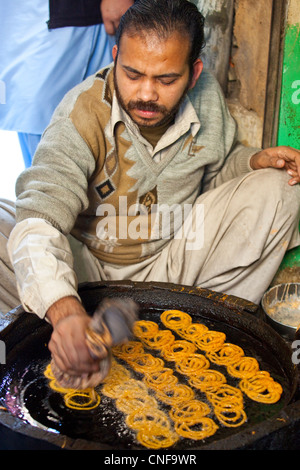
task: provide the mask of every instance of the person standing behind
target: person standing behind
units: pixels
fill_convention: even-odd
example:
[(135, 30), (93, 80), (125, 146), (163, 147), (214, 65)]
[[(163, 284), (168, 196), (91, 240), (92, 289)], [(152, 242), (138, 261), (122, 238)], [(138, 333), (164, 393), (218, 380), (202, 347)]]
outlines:
[(114, 35), (121, 16), (135, 2), (131, 0), (91, 0), (83, 2), (79, 0), (36, 0), (32, 2), (0, 2), (0, 65), (0, 129), (18, 132), (25, 166), (29, 167), (42, 134), (48, 124), (57, 105), (68, 91), (87, 77), (112, 61), (111, 51), (114, 44)]

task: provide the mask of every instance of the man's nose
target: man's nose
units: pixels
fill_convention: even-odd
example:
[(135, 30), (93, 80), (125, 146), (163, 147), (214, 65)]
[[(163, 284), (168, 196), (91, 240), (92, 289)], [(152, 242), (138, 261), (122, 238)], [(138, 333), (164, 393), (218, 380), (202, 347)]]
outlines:
[(150, 101), (157, 101), (158, 97), (158, 94), (156, 89), (155, 84), (152, 80), (142, 80), (139, 87), (138, 91), (138, 95), (137, 98), (145, 102)]

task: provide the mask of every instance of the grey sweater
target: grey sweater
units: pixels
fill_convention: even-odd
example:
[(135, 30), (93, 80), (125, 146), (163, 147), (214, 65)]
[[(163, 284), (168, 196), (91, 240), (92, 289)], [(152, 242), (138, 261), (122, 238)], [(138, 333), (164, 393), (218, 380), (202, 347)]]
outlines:
[[(200, 193), (217, 186), (230, 179), (250, 171), (249, 159), (257, 149), (243, 147), (236, 140), (236, 125), (228, 110), (221, 90), (216, 80), (207, 72), (202, 73), (196, 85), (188, 94), (181, 108), (180, 115), (170, 131), (171, 141), (165, 146), (163, 159), (157, 163), (137, 136), (130, 131), (129, 126), (114, 115), (114, 94), (113, 71), (111, 66), (92, 76), (69, 92), (58, 107), (49, 126), (46, 130), (36, 153), (32, 167), (24, 171), (17, 181), (17, 222), (32, 217), (44, 218), (64, 234), (70, 233), (86, 245), (100, 261), (121, 265), (133, 264), (151, 256), (164, 247), (169, 240), (160, 235), (152, 238), (153, 208), (161, 205), (182, 207), (193, 204)], [(185, 108), (192, 106), (197, 122), (197, 132), (189, 122), (186, 131), (176, 132), (186, 114)], [(142, 225), (144, 229), (135, 237), (130, 236), (128, 222)], [(131, 211), (134, 206), (146, 209), (144, 213)], [(107, 226), (111, 229), (108, 237)]]

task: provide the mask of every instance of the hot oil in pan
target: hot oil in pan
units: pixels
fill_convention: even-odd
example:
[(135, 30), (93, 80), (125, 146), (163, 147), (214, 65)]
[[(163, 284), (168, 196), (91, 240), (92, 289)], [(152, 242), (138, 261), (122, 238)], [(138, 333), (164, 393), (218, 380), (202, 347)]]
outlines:
[[(32, 361), (29, 366), (27, 365), (22, 374), (12, 374), (13, 378), (7, 380), (6, 388), (5, 407), (15, 416), (38, 428), (70, 437), (74, 439), (82, 439), (106, 444), (115, 448), (130, 448), (134, 442), (134, 435), (126, 426), (122, 415), (113, 406), (110, 400), (101, 395), (101, 402), (95, 409), (86, 411), (69, 409), (65, 404), (61, 393), (53, 391), (49, 386), (48, 379), (44, 376), (44, 372), (50, 360), (49, 356), (46, 360), (37, 362)], [(22, 363), (17, 366), (20, 371)]]
[[(116, 449), (142, 448), (135, 439), (135, 432), (127, 427), (124, 414), (118, 411), (113, 400), (103, 395), (100, 386), (98, 390), (101, 396), (101, 403), (96, 409), (85, 411), (72, 410), (66, 407), (61, 394), (52, 390), (48, 384), (48, 380), (44, 375), (44, 370), (51, 359), (47, 347), (37, 348), (33, 345), (27, 355), (17, 353), (14, 364), (10, 369), (3, 380), (1, 389), (6, 391), (1, 401), (13, 415), (28, 422), (32, 425), (76, 439), (98, 442)], [(239, 432), (246, 427), (263, 421), (277, 414), (285, 405), (289, 397), (289, 383), (277, 360), (263, 346), (260, 342), (245, 334), (223, 323), (214, 322), (198, 317), (192, 321), (206, 324), (207, 328), (225, 332), (226, 340), (243, 348), (246, 355), (254, 357), (259, 361), (260, 368), (269, 372), (274, 379), (282, 385), (283, 393), (279, 402), (272, 405), (266, 405), (254, 402), (245, 397), (244, 404), (248, 419), (240, 428), (227, 428), (219, 424), (219, 428), (215, 434), (203, 442), (180, 438), (173, 448), (178, 449), (185, 449), (199, 447), (204, 443), (218, 440)], [(160, 321), (161, 310), (141, 311), (140, 318), (147, 320), (156, 321), (161, 329), (165, 328)], [(238, 386), (238, 380), (231, 377), (226, 373), (224, 367), (212, 365), (214, 369), (219, 370), (226, 375), (227, 383), (236, 387)], [(202, 401), (206, 400), (202, 392), (196, 392), (196, 397)], [(134, 373), (130, 368), (131, 375), (137, 379), (142, 379), (142, 375)], [(169, 409), (165, 404), (159, 403), (160, 408), (167, 413)], [(174, 373), (183, 384), (188, 382), (174, 371)], [(166, 363), (166, 367), (173, 368), (172, 363)], [(38, 351), (39, 361), (35, 360)], [(152, 349), (151, 354), (156, 355)]]
[[(280, 400), (272, 405), (252, 401), (243, 393), (244, 403), (244, 407), (247, 414), (247, 422), (241, 426), (236, 428), (226, 428), (221, 425), (219, 430), (211, 439), (218, 439), (238, 432), (248, 426), (260, 423), (269, 418), (277, 414), (290, 400), (290, 387), (289, 380), (284, 371), (278, 359), (266, 348), (262, 342), (237, 328), (232, 327), (231, 325), (206, 318), (188, 312), (191, 316), (194, 323), (203, 323), (211, 330), (215, 330), (225, 333), (226, 337), (226, 342), (240, 346), (244, 351), (245, 355), (255, 358), (259, 362), (260, 370), (264, 370), (269, 372), (272, 378), (282, 386), (283, 392)], [(165, 329), (160, 320), (160, 316), (163, 310), (150, 310), (142, 313), (141, 317), (146, 320), (154, 321), (158, 324), (160, 329)], [(219, 366), (211, 363), (210, 368), (218, 371), (225, 375), (227, 383), (234, 387), (239, 388), (239, 380), (229, 375), (224, 366)], [(197, 397), (203, 401), (207, 401), (203, 393), (199, 392)], [(182, 339), (173, 330), (172, 331), (176, 339)], [(172, 363), (166, 363), (166, 367), (174, 367)], [(181, 382), (186, 383), (181, 377), (180, 375)], [(202, 351), (198, 350), (199, 353), (206, 354)], [(205, 311), (201, 313), (205, 316)]]

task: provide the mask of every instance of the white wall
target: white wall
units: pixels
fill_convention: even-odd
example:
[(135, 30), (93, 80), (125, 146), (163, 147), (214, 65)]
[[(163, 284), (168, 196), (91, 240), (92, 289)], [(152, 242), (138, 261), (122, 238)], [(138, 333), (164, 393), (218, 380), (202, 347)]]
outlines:
[(9, 131), (4, 131), (0, 130), (0, 198), (7, 198), (5, 199), (15, 200), (15, 182), (17, 177), (24, 168), (24, 164), (17, 133)]

